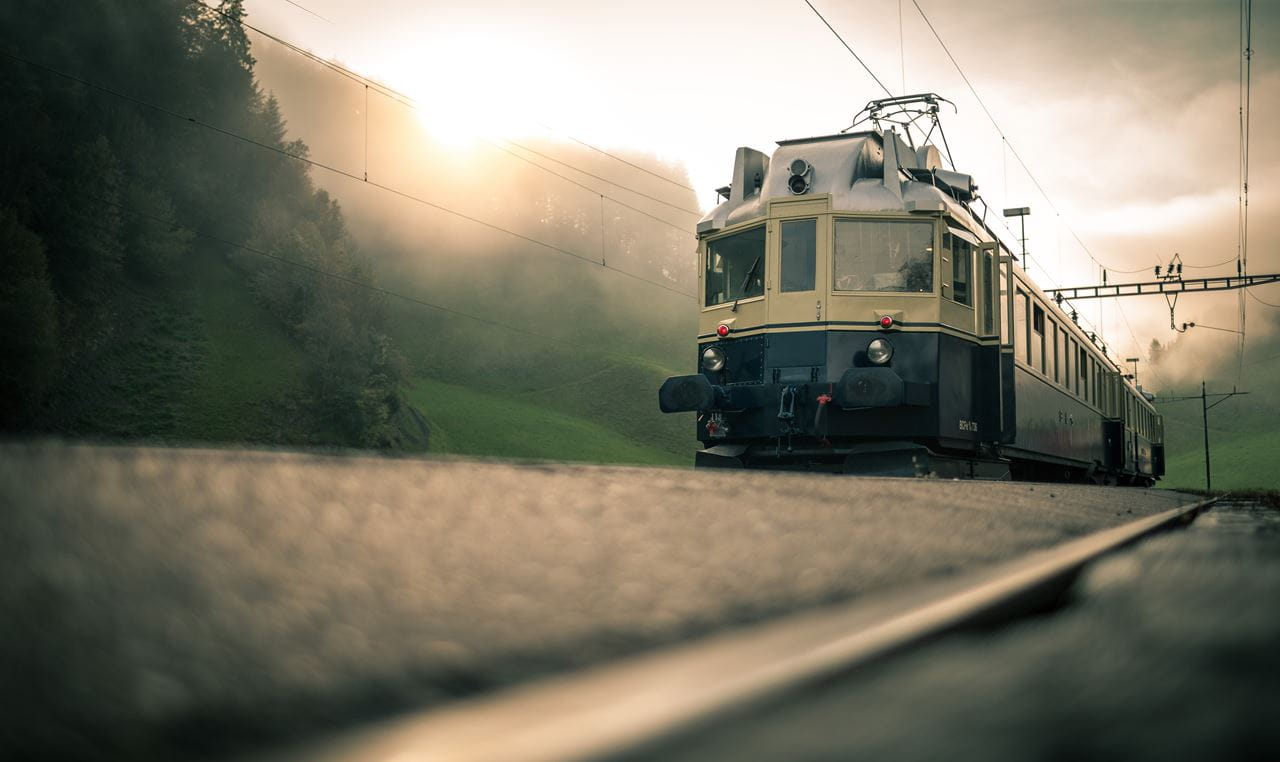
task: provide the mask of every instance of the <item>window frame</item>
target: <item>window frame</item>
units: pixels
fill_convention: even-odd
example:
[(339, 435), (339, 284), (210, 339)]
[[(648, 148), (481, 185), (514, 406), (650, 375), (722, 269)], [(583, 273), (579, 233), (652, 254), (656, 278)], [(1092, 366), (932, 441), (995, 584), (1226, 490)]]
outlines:
[[(936, 219), (923, 219), (919, 216), (895, 216), (887, 215), (865, 216), (837, 212), (829, 215), (830, 221), (830, 247), (829, 293), (834, 297), (876, 295), (887, 295), (913, 297), (935, 297), (939, 295), (942, 282), (940, 266), (941, 236), (939, 232), (939, 224)], [(836, 288), (837, 280), (836, 274), (837, 258), (838, 230), (842, 221), (866, 223), (897, 223), (927, 225), (931, 227), (931, 240), (932, 256), (931, 260), (932, 288), (927, 291), (871, 290), (848, 290)]]
[[(778, 281), (778, 293), (795, 294), (817, 291), (818, 279), (819, 246), (820, 232), (819, 225), (821, 220), (819, 216), (801, 217), (779, 219), (778, 234), (778, 254), (779, 260)], [(811, 239), (812, 247), (808, 270), (809, 284), (807, 288), (791, 289), (787, 288), (786, 230), (788, 225), (794, 225), (808, 223), (811, 227), (812, 235)]]
[[(724, 231), (715, 236), (704, 239), (703, 253), (701, 265), (701, 278), (700, 299), (702, 311), (721, 309), (728, 305), (750, 303), (763, 300), (768, 290), (768, 282), (766, 269), (768, 265), (769, 233), (767, 220), (754, 220), (750, 224), (731, 230)], [(712, 304), (707, 303), (708, 274), (714, 245), (719, 242), (736, 236), (751, 232), (758, 229), (763, 232), (763, 246), (760, 257), (761, 261), (759, 268), (762, 288), (759, 294), (726, 300)]]

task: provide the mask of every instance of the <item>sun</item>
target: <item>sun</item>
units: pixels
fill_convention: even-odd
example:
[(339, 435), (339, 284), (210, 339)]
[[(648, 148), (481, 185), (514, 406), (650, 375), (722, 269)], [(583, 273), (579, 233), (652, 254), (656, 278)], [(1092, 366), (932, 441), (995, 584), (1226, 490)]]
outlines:
[(416, 114), (424, 129), (437, 140), (450, 147), (461, 149), (517, 131), (517, 126), (527, 124), (538, 105), (536, 95), (540, 85), (545, 90), (547, 73), (541, 60), (510, 40), (492, 32), (452, 27), (411, 52), (397, 69), (400, 78), (416, 104)]

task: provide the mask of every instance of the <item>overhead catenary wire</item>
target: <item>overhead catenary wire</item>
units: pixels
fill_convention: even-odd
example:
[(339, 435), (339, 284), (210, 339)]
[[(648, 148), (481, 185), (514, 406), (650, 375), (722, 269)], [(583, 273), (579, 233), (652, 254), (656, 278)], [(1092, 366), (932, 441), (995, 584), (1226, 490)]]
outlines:
[[(414, 111), (422, 111), (415, 98), (396, 89), (333, 61), (328, 60), (298, 45), (269, 32), (219, 8), (212, 7), (202, 0), (187, 0), (191, 5), (198, 6), (256, 33), (315, 63), (373, 90), (379, 94)], [(662, 199), (581, 169), (567, 162), (539, 153), (538, 155), (568, 167), (613, 186), (695, 216), (701, 216), (702, 212), (673, 204)], [(624, 164), (696, 193), (695, 189), (686, 184), (680, 183), (587, 143), (571, 135), (565, 136), (572, 141)], [(642, 211), (611, 196), (605, 196), (616, 203), (637, 211)], [(538, 152), (508, 139), (507, 142), (531, 153)], [(484, 142), (497, 147), (493, 141), (481, 138)], [(534, 166), (542, 166), (529, 161)], [(599, 192), (591, 188), (593, 193)]]
[(321, 20), (331, 24), (334, 22), (307, 7), (293, 0), (285, 0), (285, 2)]
[[(685, 213), (701, 217), (702, 212), (677, 205), (654, 196), (619, 185), (605, 178), (582, 169), (509, 139), (503, 139), (506, 143), (541, 158), (563, 165), (594, 179), (622, 188), (643, 197)], [(595, 193), (600, 191), (577, 182), (544, 166), (512, 152), (491, 140), (483, 139), (487, 143), (551, 174)], [(692, 234), (689, 229), (654, 216), (637, 208), (606, 195), (607, 198), (666, 224)]]
[(887, 95), (892, 96), (892, 93), (883, 83), (863, 60), (816, 8), (809, 0), (804, 0), (805, 3), (824, 24), (874, 81)]
[(1157, 363), (1152, 360), (1150, 353), (1137, 338), (1135, 333), (1119, 300), (1116, 300), (1116, 305), (1119, 311), (1123, 321), (1130, 335), (1133, 340), (1137, 351), (1139, 355), (1147, 365), (1148, 371), (1152, 373), (1160, 384), (1161, 389), (1168, 388), (1163, 378), (1157, 368)]
[[(1043, 186), (1011, 142), (995, 118), (921, 6), (918, 0), (911, 1), (942, 49), (957, 71), (982, 110), (995, 129), (1003, 144), (1017, 161), (1040, 194), (1072, 237), (1093, 263), (1104, 270), (1124, 274), (1132, 274), (1145, 271), (1145, 267), (1132, 270), (1123, 270), (1110, 267), (1098, 259), (1076, 231), (1064, 217)], [(1120, 311), (1123, 320), (1140, 353), (1143, 351), (1138, 341), (1121, 306)], [(1208, 269), (1229, 263), (1231, 259), (1212, 265), (1197, 265), (1193, 267)]]
[(1251, 292), (1246, 289), (1246, 293), (1252, 298), (1256, 301), (1264, 305), (1275, 308), (1280, 308), (1280, 304), (1276, 304), (1269, 302), (1265, 301)]
[(268, 259), (287, 266), (308, 272), (385, 296), (524, 335), (596, 352), (600, 354), (630, 360), (644, 359), (639, 357), (535, 331), (516, 325), (484, 317), (417, 297), (412, 296), (312, 265), (287, 258), (275, 253), (190, 227), (176, 220), (168, 219), (99, 197), (92, 196), (96, 201), (120, 210), (126, 213), (166, 225), (177, 231), (186, 231), (198, 237)]
[(1057, 206), (1013, 145), (951, 52), (917, 0), (911, 1), (937, 41), (955, 68), (1007, 148), (1023, 169), (1036, 188), (1073, 238), (1089, 258), (1100, 267), (1109, 271), (1113, 270), (1095, 256), (1076, 231), (1065, 219)]
[[(1239, 27), (1239, 62), (1238, 109), (1239, 131), (1238, 160), (1238, 246), (1237, 274), (1248, 275), (1248, 208), (1251, 78), (1251, 60), (1252, 56), (1251, 31), (1252, 0), (1240, 0)], [(1246, 337), (1247, 312), (1244, 292), (1238, 295), (1238, 317), (1239, 333), (1237, 357), (1237, 382), (1243, 373)]]
[(575, 137), (544, 123), (538, 125), (551, 132), (558, 132), (571, 141), (623, 164), (682, 188), (696, 193), (696, 189), (687, 184), (664, 175), (632, 162), (606, 150)]
[(428, 200), (403, 190), (367, 179), (358, 174), (297, 154), (199, 119), (111, 88), (24, 58), (5, 51), (0, 51), (0, 56), (127, 101), (170, 117), (326, 171), (361, 183), (533, 244), (612, 271), (633, 279), (695, 301), (697, 296), (666, 284), (608, 265), (602, 264), (594, 259), (558, 245), (546, 242)]

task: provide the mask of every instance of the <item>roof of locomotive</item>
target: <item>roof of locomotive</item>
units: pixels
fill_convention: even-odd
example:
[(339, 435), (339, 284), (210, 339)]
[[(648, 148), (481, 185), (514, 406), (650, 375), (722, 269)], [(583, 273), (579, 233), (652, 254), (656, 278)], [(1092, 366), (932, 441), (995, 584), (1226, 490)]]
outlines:
[[(696, 228), (700, 235), (767, 216), (769, 201), (802, 199), (806, 196), (828, 194), (832, 211), (864, 213), (887, 212), (944, 212), (967, 224), (976, 235), (983, 229), (963, 204), (945, 190), (931, 182), (914, 180), (906, 170), (941, 170), (937, 149), (930, 146), (912, 150), (896, 133), (869, 131), (780, 141), (771, 158), (749, 148), (738, 148), (728, 199), (703, 217)], [(801, 158), (812, 168), (808, 191), (798, 196), (789, 189), (791, 163)], [(885, 171), (887, 153), (891, 171)]]

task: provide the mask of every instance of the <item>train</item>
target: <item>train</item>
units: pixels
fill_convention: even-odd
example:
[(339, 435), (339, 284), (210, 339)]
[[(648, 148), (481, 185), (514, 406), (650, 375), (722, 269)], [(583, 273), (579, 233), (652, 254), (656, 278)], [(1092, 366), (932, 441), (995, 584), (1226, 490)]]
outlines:
[[(698, 293), (697, 373), (667, 378), (658, 393), (663, 413), (696, 412), (695, 467), (801, 469), (872, 475), (1064, 481), (1150, 486), (1164, 474), (1163, 422), (1147, 394), (1109, 357), (1098, 337), (1079, 326), (1078, 315), (1039, 288), (987, 223), (988, 212), (972, 176), (946, 167), (930, 136), (941, 133), (938, 113), (941, 96), (932, 93), (871, 101), (851, 129), (831, 135), (780, 141), (771, 156), (744, 146), (736, 150), (731, 184), (717, 190), (719, 204), (697, 223)], [(921, 119), (932, 124), (922, 140), (914, 136)]]

